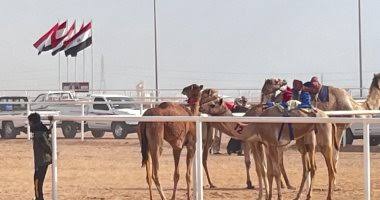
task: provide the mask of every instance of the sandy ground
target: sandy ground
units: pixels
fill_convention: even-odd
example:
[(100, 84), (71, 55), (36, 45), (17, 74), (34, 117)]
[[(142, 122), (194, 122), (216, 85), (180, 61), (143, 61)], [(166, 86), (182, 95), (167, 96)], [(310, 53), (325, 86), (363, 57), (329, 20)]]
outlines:
[[(148, 199), (148, 192), (145, 180), (145, 169), (140, 168), (140, 154), (139, 144), (135, 134), (129, 135), (126, 140), (113, 140), (110, 133), (104, 139), (92, 139), (90, 134), (86, 132), (86, 139), (83, 143), (78, 139), (59, 139), (58, 144), (59, 158), (58, 169), (59, 199), (92, 199)], [(24, 138), (10, 140), (0, 140), (1, 151), (0, 160), (0, 199), (4, 200), (33, 199), (33, 174), (32, 143)], [(215, 189), (205, 189), (205, 199), (253, 199), (257, 197), (258, 191), (245, 189), (245, 177), (244, 158), (240, 156), (222, 154), (224, 155), (212, 155), (209, 160), (209, 167), (213, 181), (219, 187)], [(341, 155), (337, 178), (337, 185), (338, 189), (334, 194), (334, 199), (363, 199), (363, 167), (362, 146), (354, 145), (345, 148)], [(167, 196), (171, 196), (173, 165), (173, 158), (167, 144), (160, 161), (160, 177)], [(320, 153), (316, 156), (318, 169), (313, 194), (313, 199), (325, 199), (327, 192), (327, 171)], [(300, 157), (297, 151), (290, 149), (285, 154), (285, 164), (293, 185), (298, 186), (300, 182), (300, 178), (302, 171)], [(380, 199), (380, 147), (375, 147), (371, 155), (372, 199)], [(177, 199), (185, 199), (186, 195), (185, 190), (186, 186), (185, 177), (185, 150), (180, 161), (181, 175)], [(45, 184), (45, 199), (51, 199), (51, 172), (50, 167)], [(284, 199), (291, 199), (295, 197), (296, 191), (284, 189)], [(154, 189), (154, 199), (159, 199), (158, 193)], [(252, 168), (253, 179), (256, 186), (257, 180)], [(226, 137), (224, 137), (223, 152), (225, 152)]]

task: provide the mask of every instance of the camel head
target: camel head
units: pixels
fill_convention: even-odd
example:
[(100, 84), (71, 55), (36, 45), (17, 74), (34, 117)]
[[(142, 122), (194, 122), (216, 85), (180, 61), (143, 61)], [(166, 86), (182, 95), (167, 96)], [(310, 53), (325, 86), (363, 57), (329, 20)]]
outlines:
[(182, 94), (188, 96), (186, 97), (190, 99), (195, 98), (199, 98), (200, 95), (203, 88), (203, 85), (192, 84), (188, 86), (184, 88), (183, 87)]
[(262, 93), (262, 94), (266, 95), (274, 93), (281, 88), (281, 87), (286, 85), (287, 83), (287, 81), (286, 80), (271, 78), (273, 79), (266, 79), (261, 91)]
[(205, 103), (216, 100), (218, 97), (218, 91), (214, 89), (206, 89), (202, 91), (201, 95), (201, 99), (200, 104), (204, 104)]
[(228, 116), (233, 114), (231, 112), (225, 104), (222, 98), (218, 98), (201, 104), (200, 109), (201, 112), (214, 116)]
[(380, 90), (380, 73), (376, 73), (378, 74), (374, 74), (373, 81), (372, 79), (371, 87), (369, 88), (374, 89)]

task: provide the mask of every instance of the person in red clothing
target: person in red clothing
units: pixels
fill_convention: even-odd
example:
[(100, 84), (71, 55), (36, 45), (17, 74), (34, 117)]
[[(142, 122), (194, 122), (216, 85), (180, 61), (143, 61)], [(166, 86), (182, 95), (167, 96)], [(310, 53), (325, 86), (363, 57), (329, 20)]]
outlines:
[(284, 104), (285, 103), (292, 99), (293, 92), (291, 88), (288, 86), (282, 91), (282, 98), (283, 96), (282, 100)]

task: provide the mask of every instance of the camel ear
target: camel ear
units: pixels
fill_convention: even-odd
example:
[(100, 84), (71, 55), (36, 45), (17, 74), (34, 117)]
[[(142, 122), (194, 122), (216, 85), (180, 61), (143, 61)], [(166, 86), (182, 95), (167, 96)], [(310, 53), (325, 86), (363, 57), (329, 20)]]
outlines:
[(221, 98), (218, 102), (219, 105), (222, 105), (223, 103), (223, 98)]
[(193, 90), (194, 86), (194, 84), (192, 84), (190, 90)]
[(200, 85), (200, 90), (204, 89), (203, 88), (203, 85)]
[(210, 89), (209, 88), (208, 95), (211, 96), (212, 90)]

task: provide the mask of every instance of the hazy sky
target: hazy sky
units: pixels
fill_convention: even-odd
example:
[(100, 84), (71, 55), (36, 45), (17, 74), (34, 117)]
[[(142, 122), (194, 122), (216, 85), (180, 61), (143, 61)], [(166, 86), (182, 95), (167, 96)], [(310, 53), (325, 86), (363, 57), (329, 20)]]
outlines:
[[(359, 87), (358, 53), (358, 19), (357, 0), (264, 0), (157, 0), (158, 51), (159, 77), (160, 88), (180, 88), (189, 83), (201, 83), (209, 87), (230, 88), (255, 88), (262, 85), (264, 78), (272, 77), (308, 79), (313, 75), (322, 76), (325, 83), (342, 87)], [(95, 88), (99, 87), (100, 75), (100, 56), (104, 55), (106, 85), (108, 89), (134, 88), (138, 81), (144, 80), (147, 88), (154, 88), (153, 4), (153, 0), (85, 1), (19, 0), (17, 1), (3, 1), (0, 10), (1, 37), (0, 42), (0, 81), (0, 89), (54, 89), (58, 87), (58, 57), (45, 52), (39, 57), (32, 44), (58, 20), (77, 20), (77, 25), (85, 21), (93, 20), (93, 38), (95, 77)], [(364, 86), (368, 87), (373, 72), (380, 72), (380, 0), (364, 0), (362, 6), (363, 56)], [(90, 79), (91, 58), (90, 49), (86, 50), (86, 77)], [(77, 57), (78, 80), (82, 80), (83, 58), (81, 53)], [(61, 78), (66, 81), (66, 58), (61, 54)], [(74, 81), (74, 59), (69, 57), (69, 79)]]

